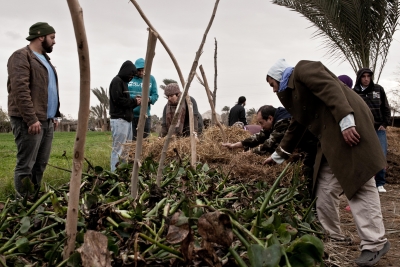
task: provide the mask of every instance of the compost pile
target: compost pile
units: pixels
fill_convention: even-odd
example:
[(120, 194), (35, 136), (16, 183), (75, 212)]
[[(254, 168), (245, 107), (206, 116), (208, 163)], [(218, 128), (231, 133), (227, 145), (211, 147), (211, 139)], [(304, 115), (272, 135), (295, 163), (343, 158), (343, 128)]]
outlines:
[[(146, 158), (142, 161), (139, 173), (139, 189), (137, 202), (130, 197), (131, 164), (120, 164), (114, 174), (96, 166), (83, 176), (75, 253), (63, 262), (62, 253), (66, 238), (65, 227), (69, 185), (53, 188), (47, 184), (39, 194), (22, 199), (10, 199), (0, 205), (0, 266), (93, 266), (93, 258), (103, 266), (299, 266), (323, 266), (323, 233), (314, 215), (313, 204), (309, 198), (305, 180), (301, 173), (301, 163), (290, 163), (284, 166), (266, 167), (265, 177), (245, 176), (234, 170), (246, 165), (249, 170), (255, 166), (261, 167), (261, 161), (246, 153), (234, 153), (215, 147), (216, 160), (209, 164), (200, 162), (192, 167), (188, 162), (185, 150), (172, 153), (163, 171), (163, 179), (160, 187), (155, 185), (156, 171), (158, 167), (157, 158), (145, 149)], [(227, 172), (215, 162), (224, 161)]]
[[(232, 179), (205, 164), (198, 164), (195, 169), (186, 163), (171, 162), (164, 170), (164, 181), (160, 188), (154, 185), (157, 166), (156, 162), (149, 158), (143, 162), (140, 172), (140, 196), (136, 204), (130, 197), (130, 164), (121, 164), (115, 174), (103, 171), (98, 166), (93, 174), (85, 177), (82, 183), (77, 242), (76, 247), (83, 247), (84, 237), (90, 230), (99, 232), (106, 236), (106, 245), (111, 266), (143, 266), (147, 265), (174, 266), (202, 265), (219, 266), (263, 266), (262, 261), (274, 262), (273, 266), (283, 266), (289, 262), (312, 262), (316, 264), (322, 262), (323, 245), (321, 241), (310, 233), (323, 235), (320, 227), (316, 222), (309, 201), (306, 197), (298, 166), (290, 166), (272, 185), (264, 181), (256, 181), (244, 183)], [(68, 185), (57, 189), (46, 186), (45, 192), (36, 199), (9, 200), (1, 204), (0, 227), (1, 234), (0, 245), (0, 259), (4, 266), (24, 266), (36, 263), (40, 266), (62, 266), (62, 251), (65, 240), (65, 224), (68, 194)], [(64, 266), (80, 266), (82, 260), (79, 253), (74, 253)], [(289, 188), (280, 186), (280, 181), (288, 176), (292, 177)], [(97, 251), (90, 251), (85, 254), (93, 254)], [(297, 266), (311, 266), (305, 263)]]

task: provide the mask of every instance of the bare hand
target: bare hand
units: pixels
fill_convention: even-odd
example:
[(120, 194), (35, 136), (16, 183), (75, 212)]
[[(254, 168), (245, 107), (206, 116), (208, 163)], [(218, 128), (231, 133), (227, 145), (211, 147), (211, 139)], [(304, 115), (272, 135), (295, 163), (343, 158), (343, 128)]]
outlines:
[(222, 146), (232, 149), (232, 144), (230, 143), (221, 143)]
[(141, 103), (141, 96), (136, 96), (136, 101), (137, 105), (140, 105)]
[(386, 131), (386, 128), (385, 127), (381, 125), (378, 129), (378, 130), (385, 131)]
[(54, 131), (58, 128), (59, 122), (59, 121), (55, 119), (53, 120), (54, 126)]
[(343, 138), (344, 136), (344, 141), (350, 146), (356, 145), (358, 144), (360, 140), (360, 136), (356, 130), (355, 127), (351, 127), (347, 129), (346, 129), (342, 132)]
[(273, 157), (268, 157), (263, 163), (263, 165), (268, 165), (266, 164), (270, 165), (274, 165), (277, 163), (271, 158)]
[(40, 121), (38, 121), (36, 122), (30, 126), (29, 125), (28, 132), (30, 134), (35, 135), (40, 133), (41, 129), (41, 125)]

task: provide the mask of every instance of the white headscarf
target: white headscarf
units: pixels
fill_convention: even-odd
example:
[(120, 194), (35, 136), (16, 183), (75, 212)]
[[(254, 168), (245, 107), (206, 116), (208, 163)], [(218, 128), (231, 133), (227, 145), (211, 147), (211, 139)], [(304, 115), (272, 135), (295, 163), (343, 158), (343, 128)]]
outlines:
[(267, 74), (267, 76), (269, 76), (276, 80), (276, 81), (281, 82), (283, 71), (287, 68), (291, 66), (284, 60), (286, 59), (279, 59), (269, 70)]

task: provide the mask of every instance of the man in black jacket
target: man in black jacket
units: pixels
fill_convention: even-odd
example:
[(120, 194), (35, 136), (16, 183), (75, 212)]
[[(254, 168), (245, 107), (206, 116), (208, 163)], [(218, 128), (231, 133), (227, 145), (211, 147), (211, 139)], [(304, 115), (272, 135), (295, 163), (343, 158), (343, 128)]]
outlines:
[[(373, 82), (373, 72), (368, 68), (361, 68), (357, 74), (357, 78), (354, 90), (358, 95), (362, 97), (370, 109), (373, 115), (374, 119), (374, 126), (383, 151), (385, 156), (387, 155), (387, 145), (386, 128), (390, 122), (390, 117), (391, 117), (389, 104), (383, 87)], [(383, 169), (375, 175), (375, 180), (378, 192), (382, 193), (386, 192), (385, 188), (383, 187), (386, 181), (385, 176), (386, 171), (387, 170)]]
[(247, 125), (246, 116), (245, 110), (244, 107), (246, 103), (246, 99), (244, 96), (240, 96), (242, 97), (239, 97), (238, 102), (230, 111), (229, 114), (229, 118), (228, 125), (231, 126), (236, 122), (240, 121), (241, 122), (245, 125)]
[(131, 98), (130, 97), (127, 84), (133, 77), (136, 72), (136, 66), (130, 61), (125, 61), (122, 65), (117, 76), (114, 77), (110, 84), (109, 90), (110, 100), (110, 107), (111, 127), (113, 142), (111, 156), (111, 171), (115, 171), (116, 166), (123, 151), (122, 144), (129, 140), (132, 140), (132, 126), (131, 122), (133, 118), (133, 108), (141, 104), (141, 97)]

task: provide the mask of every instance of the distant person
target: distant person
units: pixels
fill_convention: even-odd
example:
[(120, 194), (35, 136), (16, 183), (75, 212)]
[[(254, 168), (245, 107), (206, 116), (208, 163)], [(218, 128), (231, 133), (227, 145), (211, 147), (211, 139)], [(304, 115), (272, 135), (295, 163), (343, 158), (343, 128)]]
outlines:
[[(288, 159), (306, 131), (310, 132), (319, 140), (317, 155), (314, 168), (314, 190), (317, 197), (316, 207), (318, 219), (333, 240), (346, 241), (347, 237), (341, 233), (339, 213), (340, 195), (344, 193), (348, 199), (360, 240), (361, 255), (354, 262), (359, 266), (374, 266), (390, 248), (390, 244), (385, 236), (385, 229), (382, 216), (379, 196), (373, 177), (385, 164), (384, 154), (380, 150), (379, 141), (374, 130), (374, 119), (367, 105), (356, 93), (345, 85), (320, 62), (301, 60), (295, 67), (291, 67), (284, 59), (279, 59), (270, 69), (267, 74), (267, 81), (277, 95), (280, 101), (293, 117), (290, 125), (277, 149), (264, 163), (268, 164), (281, 163)], [(372, 154), (373, 150), (381, 153)]]
[(338, 79), (344, 83), (346, 85), (348, 86), (346, 87), (352, 88), (353, 84), (353, 81), (349, 76), (345, 75), (342, 75), (338, 76)]
[[(164, 93), (168, 100), (167, 104), (165, 106), (163, 111), (162, 122), (162, 129), (160, 137), (166, 136), (171, 125), (179, 100), (182, 95), (178, 83), (171, 83), (165, 86)], [(182, 106), (178, 121), (175, 127), (174, 135), (181, 137), (186, 137), (190, 135), (189, 111), (187, 105), (186, 100), (182, 102)], [(199, 113), (196, 101), (193, 97), (190, 97), (193, 109), (194, 123), (194, 133), (197, 137), (198, 133), (199, 121)]]
[[(135, 61), (135, 66), (137, 70), (136, 74), (133, 78), (128, 84), (128, 88), (131, 98), (135, 98), (137, 96), (142, 96), (143, 78), (145, 74), (145, 60), (142, 58), (140, 58)], [(150, 134), (151, 126), (151, 117), (150, 113), (151, 107), (150, 105), (154, 105), (158, 99), (159, 95), (158, 94), (157, 84), (155, 79), (153, 75), (150, 75), (149, 94), (148, 106), (147, 111), (143, 137), (146, 138)], [(141, 107), (137, 106), (133, 111), (134, 116), (132, 122), (132, 136), (133, 140), (136, 140), (137, 134), (137, 127), (138, 127), (140, 111)]]
[[(290, 124), (291, 116), (286, 110), (285, 108), (281, 107), (276, 108), (272, 106), (268, 105), (263, 105), (257, 112), (257, 120), (261, 127), (261, 131), (242, 141), (234, 143), (222, 143), (222, 146), (233, 149), (234, 148), (243, 148), (245, 151), (250, 150), (254, 153), (261, 155), (269, 154), (273, 153), (278, 146)], [(242, 124), (242, 122), (236, 122), (235, 125)], [(250, 125), (244, 125), (243, 129), (248, 126)]]
[(8, 111), (17, 149), (17, 161), (14, 173), (14, 182), (17, 195), (29, 193), (29, 188), (25, 187), (24, 178), (29, 178), (36, 190), (40, 189), (43, 174), (49, 160), (54, 130), (58, 127), (58, 122), (57, 118), (61, 116), (59, 110), (60, 106), (59, 97), (58, 79), (56, 71), (47, 54), (52, 52), (55, 41), (55, 29), (46, 22), (37, 22), (30, 27), (29, 32), (29, 36), (25, 39), (30, 42), (29, 45), (14, 52), (9, 59), (7, 64), (8, 76), (7, 84), (8, 96)]
[(228, 125), (231, 126), (236, 122), (240, 121), (241, 122), (245, 125), (247, 125), (246, 114), (244, 107), (246, 104), (246, 99), (244, 96), (240, 96), (242, 97), (239, 97), (237, 104), (230, 110), (228, 120)]
[[(388, 145), (387, 143), (386, 128), (390, 123), (391, 114), (389, 104), (383, 87), (373, 82), (373, 72), (368, 68), (361, 68), (357, 74), (357, 78), (354, 90), (363, 99), (370, 109), (373, 115), (374, 119), (374, 125), (376, 133), (380, 142), (381, 147), (385, 157), (387, 156), (387, 149)], [(375, 179), (376, 185), (378, 192), (383, 193), (387, 191), (384, 187), (386, 181), (385, 177), (386, 173), (386, 169), (384, 168), (375, 175)], [(373, 155), (375, 154), (374, 150), (369, 152)]]
[(128, 90), (128, 82), (133, 78), (136, 71), (136, 66), (129, 60), (123, 63), (119, 71), (118, 75), (114, 77), (109, 86), (111, 127), (112, 137), (111, 167), (111, 171), (115, 171), (117, 163), (118, 163), (123, 151), (123, 144), (132, 139), (132, 121), (134, 117), (133, 113), (133, 109), (141, 104), (141, 96), (136, 96), (135, 98), (131, 98)]

